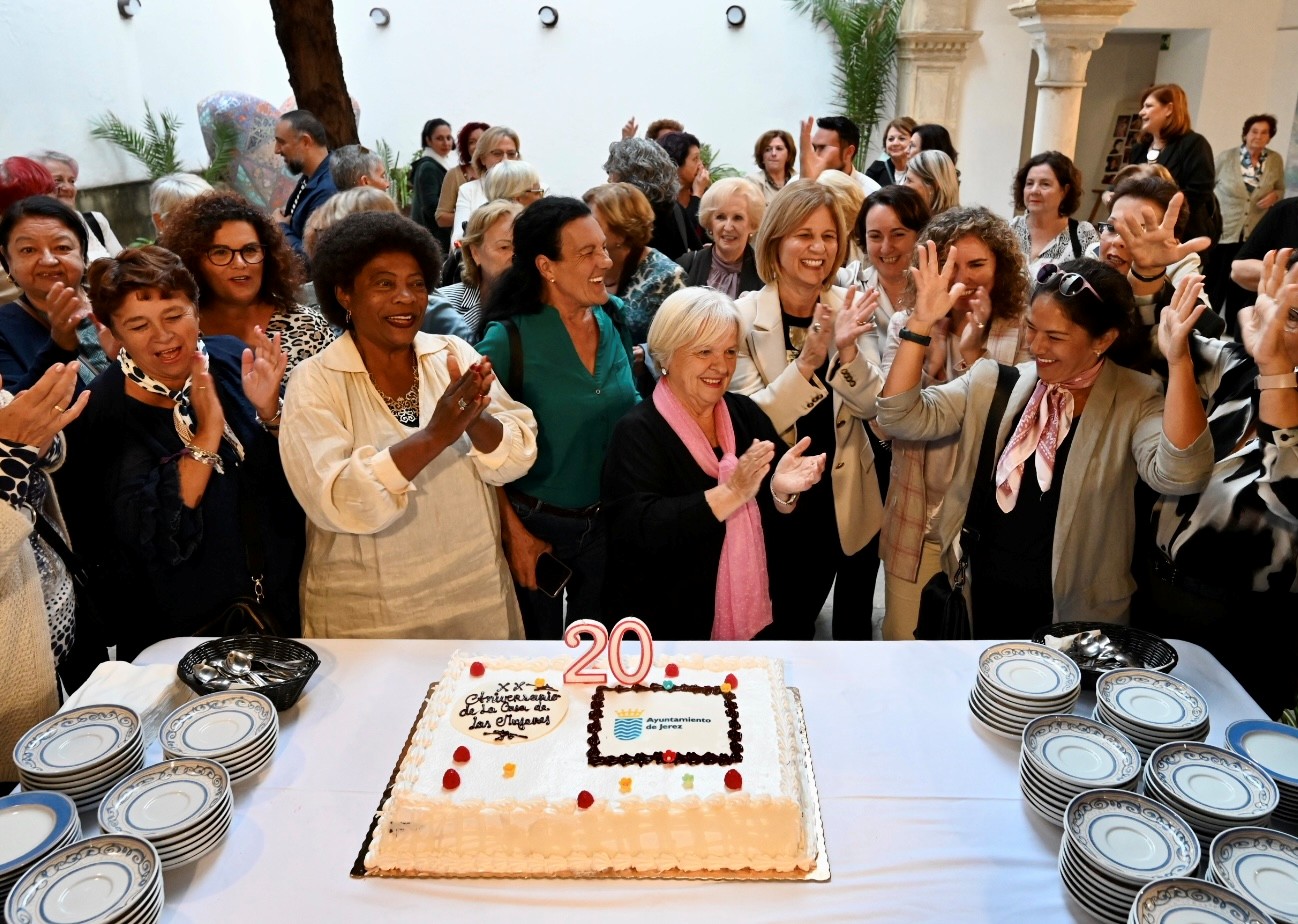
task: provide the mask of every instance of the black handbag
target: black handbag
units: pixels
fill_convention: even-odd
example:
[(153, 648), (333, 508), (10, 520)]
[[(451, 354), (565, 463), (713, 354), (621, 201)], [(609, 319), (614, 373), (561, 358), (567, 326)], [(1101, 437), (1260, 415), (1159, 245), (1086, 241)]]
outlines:
[(972, 620), (964, 593), (969, 575), (969, 547), (977, 538), (976, 524), (980, 523), (986, 496), (983, 489), (991, 477), (996, 438), (1011, 392), (1019, 374), (1017, 367), (998, 364), (997, 382), (982, 440), (969, 506), (962, 529), (961, 553), (953, 582), (943, 570), (934, 575), (922, 589), (917, 624), (913, 637), (922, 640), (964, 640), (972, 638)]

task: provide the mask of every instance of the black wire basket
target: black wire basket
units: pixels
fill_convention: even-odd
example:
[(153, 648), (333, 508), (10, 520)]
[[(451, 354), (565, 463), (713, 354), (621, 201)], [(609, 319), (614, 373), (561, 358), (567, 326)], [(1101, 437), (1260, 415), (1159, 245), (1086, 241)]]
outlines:
[[(1159, 636), (1140, 629), (1109, 623), (1093, 621), (1080, 621), (1054, 624), (1042, 627), (1033, 633), (1032, 642), (1045, 645), (1045, 636), (1063, 637), (1093, 630), (1100, 630), (1127, 653), (1143, 662), (1130, 665), (1169, 674), (1180, 659), (1175, 648)], [(1101, 674), (1107, 672), (1081, 667), (1084, 688), (1092, 690)]]
[(189, 651), (179, 662), (177, 672), (180, 679), (190, 688), (201, 695), (220, 691), (220, 687), (204, 683), (195, 676), (194, 671), (201, 662), (222, 660), (231, 650), (247, 651), (255, 661), (260, 658), (269, 658), (279, 661), (303, 661), (300, 673), (290, 679), (251, 686), (251, 690), (262, 694), (271, 700), (280, 712), (294, 705), (303, 693), (308, 681), (320, 664), (319, 656), (309, 647), (291, 639), (259, 635), (243, 635), (226, 637), (206, 642)]

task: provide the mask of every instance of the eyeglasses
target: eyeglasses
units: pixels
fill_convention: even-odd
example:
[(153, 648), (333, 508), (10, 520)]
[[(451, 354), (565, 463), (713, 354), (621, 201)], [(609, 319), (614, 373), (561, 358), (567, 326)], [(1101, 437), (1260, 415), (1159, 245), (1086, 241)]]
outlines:
[(1111, 234), (1115, 234), (1117, 233), (1115, 225), (1111, 222), (1097, 222), (1094, 226), (1100, 235)]
[(1037, 281), (1039, 285), (1043, 286), (1049, 283), (1057, 276), (1062, 276), (1058, 289), (1059, 294), (1068, 297), (1073, 297), (1084, 291), (1088, 291), (1099, 301), (1103, 304), (1104, 300), (1097, 291), (1082, 275), (1075, 273), (1063, 273), (1056, 264), (1045, 264), (1038, 270)]
[(234, 249), (223, 246), (217, 246), (207, 249), (206, 254), (209, 261), (216, 266), (225, 266), (230, 264), (237, 253), (246, 264), (258, 264), (264, 261), (265, 251), (262, 245), (257, 243), (250, 243), (238, 249)]

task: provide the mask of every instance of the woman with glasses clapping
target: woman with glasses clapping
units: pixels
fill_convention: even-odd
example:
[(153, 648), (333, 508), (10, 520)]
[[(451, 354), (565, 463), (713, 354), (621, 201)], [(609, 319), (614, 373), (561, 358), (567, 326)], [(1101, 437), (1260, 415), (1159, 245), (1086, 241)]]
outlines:
[[(1033, 361), (1010, 367), (982, 361), (952, 383), (919, 389), (929, 332), (963, 293), (963, 283), (953, 283), (954, 257), (940, 265), (935, 243), (922, 245), (914, 277), (917, 299), (878, 403), (880, 423), (893, 435), (914, 440), (931, 440), (958, 433), (956, 467), (942, 504), (938, 526), (946, 574), (954, 576), (960, 558), (968, 556), (972, 628), (974, 638), (1023, 638), (1044, 623), (1082, 619), (1126, 623), (1135, 582), (1130, 572), (1135, 531), (1133, 494), (1138, 476), (1162, 493), (1185, 496), (1203, 489), (1212, 469), (1212, 441), (1196, 388), (1187, 338), (1202, 308), (1197, 299), (1202, 277), (1182, 283), (1160, 319), (1159, 342), (1170, 366), (1165, 399), (1156, 380), (1122, 367), (1108, 356), (1128, 331), (1134, 309), (1130, 287), (1117, 272), (1090, 259), (1045, 266), (1039, 272), (1025, 321)], [(995, 426), (985, 483), (975, 478), (985, 429)], [(1005, 397), (1004, 414), (992, 421), (990, 410), (998, 389)]]
[(336, 332), (317, 307), (296, 304), (294, 293), (301, 280), (298, 264), (278, 227), (246, 199), (233, 193), (213, 192), (188, 201), (171, 213), (159, 244), (179, 256), (198, 284), (201, 329), (204, 336), (233, 335), (255, 348), (256, 328), (260, 328), (267, 337), (279, 333), (288, 359), (288, 375), (298, 363), (320, 351), (335, 338)]

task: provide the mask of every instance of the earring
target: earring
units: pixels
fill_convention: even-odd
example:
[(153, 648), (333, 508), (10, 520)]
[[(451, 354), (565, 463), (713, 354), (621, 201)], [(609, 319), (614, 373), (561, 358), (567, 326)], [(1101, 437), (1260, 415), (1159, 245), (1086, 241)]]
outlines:
[(555, 282), (555, 277), (551, 276), (550, 276), (548, 277), (547, 278), (548, 282), (552, 284)]
[(345, 311), (346, 317), (346, 324), (349, 325), (352, 323), (352, 315), (349, 309)]
[(666, 367), (662, 367), (661, 369), (661, 373), (663, 377), (664, 377), (668, 376), (669, 372), (669, 371)]

